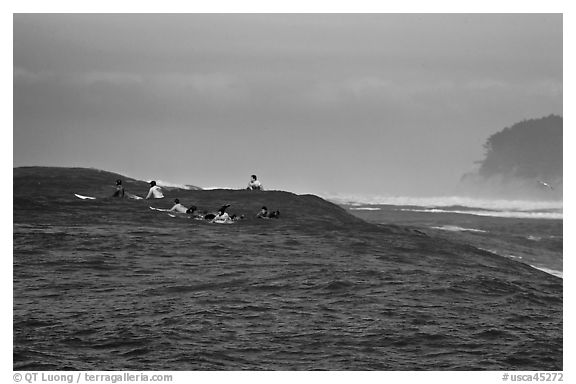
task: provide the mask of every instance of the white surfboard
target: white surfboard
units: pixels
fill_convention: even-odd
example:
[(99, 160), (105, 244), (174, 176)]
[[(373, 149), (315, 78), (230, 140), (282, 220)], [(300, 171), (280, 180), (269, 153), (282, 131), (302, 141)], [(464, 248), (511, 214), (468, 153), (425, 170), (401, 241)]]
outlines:
[(128, 193), (126, 193), (126, 195), (127, 197), (132, 199), (139, 200), (143, 199), (143, 198), (137, 195), (132, 194)]
[(77, 198), (85, 200), (93, 200), (97, 198), (94, 197), (81, 195), (79, 194), (74, 194)]
[(157, 208), (150, 206), (148, 207), (152, 210), (163, 212), (170, 212), (170, 210), (168, 209), (163, 209)]

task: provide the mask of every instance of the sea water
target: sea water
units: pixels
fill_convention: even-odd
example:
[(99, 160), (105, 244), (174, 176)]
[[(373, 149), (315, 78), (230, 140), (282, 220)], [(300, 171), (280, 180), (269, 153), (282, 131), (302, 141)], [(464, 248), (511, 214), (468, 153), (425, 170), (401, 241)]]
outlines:
[(330, 198), (335, 202), (343, 205), (351, 213), (373, 223), (384, 224), (408, 225), (416, 227), (430, 235), (467, 243), (500, 256), (524, 263), (559, 277), (563, 277), (563, 207), (561, 201), (494, 200), (453, 196), (420, 198), (413, 197), (351, 196)]
[[(245, 191), (176, 191), (181, 199), (217, 208), (222, 201), (231, 201), (239, 213), (257, 212), (263, 201), (282, 210), (280, 220), (248, 220), (230, 225), (209, 224), (148, 209), (149, 204), (164, 208), (170, 202), (79, 200), (64, 186), (40, 180), (44, 183), (28, 183), (14, 200), (13, 306), (14, 366), (16, 370), (276, 370), (562, 370), (562, 279), (478, 249), (483, 248), (528, 259), (529, 253), (551, 269), (561, 271), (561, 219), (531, 220), (520, 218), (500, 218), (444, 212), (415, 212), (423, 207), (350, 205), (349, 212), (365, 215), (379, 225), (369, 225), (321, 199), (270, 191), (248, 196)], [(550, 254), (546, 259), (533, 250), (536, 245)], [(455, 241), (435, 240), (439, 236), (453, 237)], [(54, 192), (35, 195), (40, 187)]]

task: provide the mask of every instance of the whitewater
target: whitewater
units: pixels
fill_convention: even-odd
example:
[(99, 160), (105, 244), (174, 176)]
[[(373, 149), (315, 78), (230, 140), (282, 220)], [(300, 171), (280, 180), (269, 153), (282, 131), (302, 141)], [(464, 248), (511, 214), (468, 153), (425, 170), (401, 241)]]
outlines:
[(347, 208), (351, 213), (368, 221), (381, 224), (390, 224), (411, 225), (432, 236), (470, 244), (499, 256), (523, 263), (552, 275), (563, 278), (563, 201), (498, 200), (482, 199), (458, 196), (438, 197), (417, 197), (341, 195), (328, 197), (331, 200)]
[(349, 205), (355, 210), (379, 210), (381, 205), (396, 206), (407, 211), (435, 213), (454, 213), (472, 215), (517, 218), (529, 218), (563, 220), (563, 201), (555, 201), (515, 200), (477, 198), (458, 196), (447, 196), (425, 197), (366, 195), (324, 195), (323, 197), (338, 204)]

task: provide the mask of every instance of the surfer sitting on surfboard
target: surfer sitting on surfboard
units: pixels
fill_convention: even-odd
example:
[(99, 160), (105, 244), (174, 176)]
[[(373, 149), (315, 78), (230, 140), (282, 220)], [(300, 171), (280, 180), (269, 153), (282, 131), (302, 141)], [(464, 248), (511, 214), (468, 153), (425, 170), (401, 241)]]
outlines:
[(155, 181), (151, 181), (150, 183), (151, 187), (150, 188), (147, 197), (146, 195), (146, 199), (148, 199), (152, 197), (157, 199), (161, 198), (165, 197), (164, 196), (160, 187), (156, 185), (156, 183)]
[(112, 197), (117, 198), (124, 198), (125, 196), (125, 192), (124, 188), (122, 184), (122, 180), (118, 179), (116, 181), (116, 190), (112, 196)]
[(262, 184), (257, 180), (257, 176), (255, 175), (251, 175), (251, 179), (248, 185), (247, 189), (250, 190), (264, 190)]

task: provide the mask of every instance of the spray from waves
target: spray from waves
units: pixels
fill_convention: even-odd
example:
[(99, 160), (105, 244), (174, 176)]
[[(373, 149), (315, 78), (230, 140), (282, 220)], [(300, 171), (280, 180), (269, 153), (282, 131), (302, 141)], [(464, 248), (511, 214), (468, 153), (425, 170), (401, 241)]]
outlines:
[(471, 232), (486, 233), (489, 231), (483, 230), (470, 228), (466, 228), (458, 226), (452, 225), (446, 225), (442, 226), (433, 226), (429, 228), (435, 229), (454, 232)]
[(561, 210), (563, 205), (562, 201), (543, 201), (521, 200), (505, 200), (499, 199), (495, 200), (470, 198), (471, 197), (455, 196), (421, 197), (399, 196), (359, 195), (334, 195), (330, 196), (322, 196), (329, 200), (341, 204), (347, 204), (355, 206), (370, 205), (385, 205), (431, 207), (450, 207), (459, 206), (473, 208), (495, 210), (533, 211), (544, 210)]
[[(549, 274), (563, 279), (563, 271), (556, 270), (548, 268), (539, 265), (527, 264), (529, 265), (533, 268), (534, 268)], [(500, 252), (496, 250), (483, 248), (479, 247), (478, 249), (492, 253), (499, 256), (504, 257), (515, 260), (520, 262), (523, 258), (522, 256), (518, 256), (510, 254), (503, 254)]]
[(162, 187), (169, 188), (175, 188), (187, 190), (195, 190), (202, 189), (193, 185), (174, 183), (161, 180), (155, 180), (157, 185)]
[(440, 213), (463, 214), (493, 217), (513, 218), (530, 219), (539, 219), (562, 220), (563, 216), (562, 212), (536, 212), (514, 211), (499, 211), (479, 210), (475, 211), (473, 210), (456, 210), (434, 209), (401, 209), (399, 211), (428, 213)]
[(542, 271), (555, 276), (563, 279), (563, 272), (543, 267), (536, 266), (534, 265), (529, 265), (534, 268)]
[(378, 207), (353, 207), (349, 209), (352, 210), (360, 210), (373, 211), (377, 211), (382, 209)]
[(497, 199), (498, 200), (480, 199), (458, 196), (420, 197), (398, 196), (358, 195), (333, 195), (324, 197), (338, 204), (344, 204), (353, 206), (349, 209), (368, 209), (380, 205), (405, 207), (406, 211), (433, 213), (454, 213), (486, 216), (516, 218), (552, 219), (563, 219), (562, 213), (563, 205), (562, 201), (507, 200)]
[(239, 189), (237, 188), (228, 187), (218, 186), (209, 186), (205, 187), (202, 187), (203, 190), (218, 190), (222, 189), (226, 190)]

